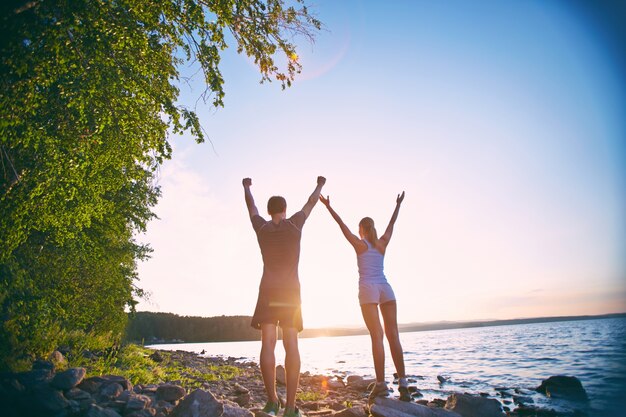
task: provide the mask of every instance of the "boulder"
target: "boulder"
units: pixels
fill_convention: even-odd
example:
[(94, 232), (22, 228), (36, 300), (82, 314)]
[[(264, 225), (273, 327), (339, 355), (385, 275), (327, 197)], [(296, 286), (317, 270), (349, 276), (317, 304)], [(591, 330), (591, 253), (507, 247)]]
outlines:
[(163, 384), (157, 388), (156, 392), (157, 398), (165, 401), (172, 402), (176, 401), (185, 396), (186, 393), (184, 388), (180, 386), (172, 384)]
[(249, 390), (243, 386), (238, 383), (236, 383), (233, 385), (233, 389), (236, 394), (245, 394), (249, 393)]
[(376, 397), (374, 403), (370, 408), (371, 413), (376, 417), (462, 417), (461, 415), (455, 412), (437, 408), (433, 408), (418, 404), (409, 402), (405, 402), (383, 397)]
[(28, 372), (23, 372), (16, 374), (17, 380), (21, 385), (27, 388), (42, 384), (46, 385), (50, 382), (53, 377), (53, 373), (52, 369), (46, 368), (37, 368), (39, 369), (34, 369)]
[(120, 384), (123, 388), (125, 390), (132, 390), (133, 386), (129, 379), (126, 378), (121, 376), (113, 375), (106, 375), (102, 377), (105, 381), (104, 384), (112, 383), (116, 383)]
[(248, 407), (250, 405), (251, 397), (250, 393), (240, 393), (242, 394), (238, 394), (234, 399), (234, 403), (235, 402), (240, 406), (244, 407)]
[(122, 417), (119, 413), (112, 409), (104, 408), (94, 404), (92, 404), (87, 411), (84, 417)]
[(50, 361), (40, 360), (42, 359), (38, 359), (34, 361), (32, 366), (32, 370), (38, 370), (43, 369), (51, 371), (51, 372), (54, 371), (55, 367), (54, 363)]
[(476, 396), (455, 393), (450, 396), (446, 402), (445, 409), (454, 411), (464, 417), (505, 417), (500, 404), (497, 400)]
[(364, 407), (351, 407), (342, 410), (334, 414), (333, 417), (368, 417), (369, 414)]
[(253, 413), (246, 409), (241, 407), (237, 404), (231, 401), (226, 400), (222, 402), (223, 408), (223, 412), (222, 417), (254, 417)]
[(344, 388), (345, 386), (343, 380), (336, 378), (332, 378), (334, 379), (329, 379), (327, 382), (327, 387), (334, 390)]
[(132, 394), (129, 398), (126, 404), (126, 410), (141, 410), (148, 407), (151, 402), (151, 398), (145, 395), (136, 394)]
[(171, 417), (218, 417), (222, 415), (224, 408), (222, 404), (218, 401), (216, 399), (211, 392), (200, 389), (196, 389), (179, 402), (179, 404), (172, 410)]
[(99, 393), (102, 397), (109, 399), (114, 399), (118, 397), (124, 390), (122, 386), (120, 384), (116, 383), (108, 383), (110, 384), (102, 385), (100, 390)]
[(156, 351), (150, 355), (149, 358), (158, 363), (163, 362), (164, 358), (162, 354), (158, 351)]
[(356, 391), (367, 391), (368, 387), (374, 382), (376, 382), (376, 379), (366, 379), (361, 376), (357, 375), (351, 375), (347, 377), (348, 384), (348, 388), (352, 389)]
[(154, 417), (156, 414), (156, 410), (155, 410), (151, 408), (147, 408), (142, 410), (134, 411), (131, 413), (126, 413), (125, 412), (124, 417)]
[(124, 417), (153, 417), (157, 414), (156, 410), (149, 408), (145, 409), (144, 409), (131, 412), (126, 414), (125, 412)]
[(544, 394), (549, 397), (559, 398), (577, 401), (584, 401), (588, 400), (587, 394), (580, 381), (575, 377), (558, 375), (560, 376), (552, 376), (542, 382), (540, 386), (536, 388), (536, 391)]
[(55, 389), (48, 385), (40, 385), (33, 388), (31, 392), (31, 395), (28, 400), (30, 405), (28, 406), (40, 411), (44, 416), (46, 413), (51, 414), (57, 413), (69, 406), (69, 402), (63, 395), (61, 391)]
[(96, 376), (94, 377), (90, 377), (85, 379), (79, 383), (78, 388), (91, 394), (97, 394), (104, 380), (102, 377)]
[(74, 400), (78, 401), (87, 399), (91, 398), (91, 395), (87, 392), (75, 387), (70, 389), (65, 392), (65, 397), (70, 400)]
[(68, 390), (77, 386), (83, 379), (86, 373), (86, 369), (81, 367), (79, 368), (71, 368), (63, 372), (56, 374), (52, 380), (51, 385), (62, 390)]
[(110, 384), (115, 383), (119, 384), (124, 390), (133, 390), (132, 383), (128, 379), (120, 376), (112, 375), (107, 375), (103, 376), (96, 376), (87, 378), (80, 382), (77, 387), (92, 394), (96, 394), (105, 386)]
[(282, 385), (286, 385), (286, 380), (285, 369), (282, 365), (278, 365), (276, 368), (276, 382)]
[(48, 361), (52, 362), (53, 363), (55, 368), (64, 368), (67, 364), (67, 360), (63, 354), (57, 350), (53, 351), (48, 357)]

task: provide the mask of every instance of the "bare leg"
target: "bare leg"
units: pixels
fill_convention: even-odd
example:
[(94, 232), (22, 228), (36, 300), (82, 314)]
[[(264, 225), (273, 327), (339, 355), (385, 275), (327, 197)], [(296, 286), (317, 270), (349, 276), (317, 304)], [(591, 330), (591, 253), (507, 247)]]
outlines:
[(268, 401), (274, 402), (278, 402), (278, 399), (276, 391), (276, 376), (275, 353), (275, 348), (277, 340), (277, 329), (275, 324), (261, 324), (262, 338), (262, 344), (260, 356), (260, 365)]
[(362, 304), (361, 309), (364, 320), (370, 334), (372, 346), (372, 351), (377, 382), (384, 382), (385, 378), (384, 374), (385, 370), (384, 365), (385, 360), (383, 340), (384, 334), (380, 321), (378, 307), (378, 305), (373, 303), (366, 304)]
[(295, 409), (295, 404), (296, 394), (299, 382), (300, 370), (301, 364), (298, 343), (298, 332), (296, 328), (282, 328), (283, 338), (283, 343), (285, 350), (286, 396), (287, 394), (285, 411)]
[(405, 372), (405, 367), (403, 357), (403, 352), (399, 336), (397, 321), (397, 306), (396, 301), (390, 301), (380, 305), (380, 308), (383, 318), (386, 336), (389, 344), (392, 357), (399, 378), (402, 378), (406, 377)]

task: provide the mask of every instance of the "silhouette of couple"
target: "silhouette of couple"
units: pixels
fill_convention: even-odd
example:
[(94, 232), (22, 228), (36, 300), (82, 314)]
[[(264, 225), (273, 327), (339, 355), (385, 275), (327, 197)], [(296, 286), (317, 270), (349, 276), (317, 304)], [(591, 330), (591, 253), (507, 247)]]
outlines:
[[(285, 353), (286, 388), (285, 417), (300, 417), (300, 413), (294, 403), (299, 380), (301, 363), (298, 347), (298, 333), (303, 329), (298, 268), (302, 227), (319, 199), (324, 204), (348, 241), (356, 251), (359, 276), (359, 301), (363, 317), (371, 338), (376, 379), (376, 383), (370, 393), (370, 398), (388, 394), (388, 389), (384, 376), (384, 351), (383, 338), (386, 334), (399, 380), (400, 400), (410, 401), (402, 351), (397, 324), (397, 307), (394, 292), (385, 277), (383, 267), (385, 251), (390, 241), (401, 204), (404, 198), (404, 192), (397, 197), (394, 212), (384, 233), (379, 239), (372, 218), (366, 217), (359, 222), (359, 237), (353, 234), (331, 206), (329, 197), (324, 198), (320, 193), (327, 179), (319, 176), (314, 190), (300, 211), (287, 218), (286, 213), (287, 204), (283, 197), (273, 196), (268, 201), (267, 210), (272, 220), (267, 221), (260, 216), (250, 189), (252, 182), (250, 178), (243, 179), (245, 199), (249, 214), (260, 248), (264, 265), (257, 302), (251, 325), (262, 331), (262, 343), (260, 357), (260, 366), (268, 399), (263, 411), (276, 416), (282, 404), (276, 393), (275, 347), (277, 340), (277, 326), (281, 326)], [(383, 317), (384, 331), (379, 318), (379, 310)]]

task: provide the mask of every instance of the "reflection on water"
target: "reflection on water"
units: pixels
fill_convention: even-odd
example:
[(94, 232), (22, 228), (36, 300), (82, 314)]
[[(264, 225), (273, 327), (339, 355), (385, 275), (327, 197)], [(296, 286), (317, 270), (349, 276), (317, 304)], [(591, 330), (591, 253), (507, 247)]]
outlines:
[[(581, 380), (590, 397), (591, 414), (608, 415), (626, 386), (626, 318), (502, 326), (480, 328), (401, 333), (407, 373), (416, 380), (415, 385), (423, 392), (426, 399), (442, 398), (455, 391), (481, 393), (500, 399), (499, 390), (517, 390), (517, 394), (531, 397), (536, 405), (559, 409), (569, 407), (531, 391), (551, 375), (573, 375)], [(372, 377), (374, 372), (368, 336), (351, 336), (308, 339), (300, 339), (302, 371), (330, 375), (334, 374), (345, 375), (355, 374)], [(197, 352), (206, 351), (208, 356), (230, 356), (257, 361), (261, 342), (247, 342), (178, 344), (154, 346), (163, 349), (178, 349)], [(387, 348), (386, 374), (390, 381), (395, 371)], [(277, 363), (284, 362), (284, 351), (277, 345)], [(448, 379), (442, 385), (437, 379), (438, 374)]]

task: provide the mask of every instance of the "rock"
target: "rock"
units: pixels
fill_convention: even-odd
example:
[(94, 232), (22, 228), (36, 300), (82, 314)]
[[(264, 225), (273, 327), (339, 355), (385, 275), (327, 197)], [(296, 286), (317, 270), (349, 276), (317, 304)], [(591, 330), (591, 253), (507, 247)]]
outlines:
[(357, 391), (366, 391), (371, 383), (375, 382), (375, 379), (364, 379), (363, 377), (356, 375), (351, 375), (347, 377), (347, 385), (348, 387)]
[(114, 410), (108, 408), (104, 408), (94, 404), (90, 406), (85, 415), (85, 417), (122, 417), (119, 413)]
[(149, 396), (137, 394), (132, 394), (129, 398), (126, 404), (126, 410), (141, 410), (147, 407), (152, 402)]
[(179, 402), (179, 404), (172, 410), (171, 417), (218, 417), (222, 415), (224, 409), (222, 404), (216, 400), (211, 392), (199, 389), (196, 389)]
[(588, 396), (581, 383), (576, 377), (558, 375), (560, 376), (552, 376), (542, 382), (540, 386), (536, 388), (536, 391), (544, 394), (549, 397), (559, 398), (577, 401), (584, 401), (588, 400)]
[(151, 417), (155, 416), (157, 412), (154, 409), (150, 408), (146, 408), (148, 409), (144, 409), (136, 411), (135, 411), (125, 414), (124, 413), (124, 417)]
[(132, 390), (133, 387), (131, 381), (126, 378), (121, 376), (113, 375), (106, 375), (101, 378), (104, 378), (105, 382), (104, 381), (105, 384), (112, 383), (116, 383), (120, 384), (123, 388), (125, 390)]
[(327, 403), (326, 406), (327, 407), (332, 410), (337, 411), (342, 411), (346, 409), (347, 408), (345, 404), (345, 403), (336, 402), (335, 400), (335, 402)]
[(124, 390), (116, 399), (118, 401), (123, 401), (121, 402), (127, 403), (133, 394), (140, 394), (142, 393), (137, 393), (133, 391)]
[(371, 413), (376, 417), (463, 417), (455, 412), (453, 412), (438, 408), (432, 408), (422, 405), (414, 403), (400, 401), (382, 397), (378, 397), (374, 400), (374, 404), (370, 408)]
[(286, 385), (286, 382), (285, 369), (282, 365), (278, 365), (276, 368), (276, 382), (282, 385)]
[(158, 363), (163, 362), (164, 358), (162, 354), (158, 351), (156, 351), (150, 355), (149, 358)]
[(464, 417), (505, 417), (500, 404), (497, 400), (476, 396), (472, 396), (465, 394), (461, 394), (455, 393), (450, 396), (446, 402), (445, 409), (454, 411)]
[(65, 392), (65, 397), (70, 400), (74, 400), (78, 401), (87, 399), (91, 398), (91, 395), (87, 392), (75, 387), (70, 389)]
[(58, 350), (53, 351), (48, 358), (48, 362), (49, 361), (54, 365), (55, 369), (58, 368), (62, 368), (66, 366), (67, 365), (67, 361), (63, 354)]
[(255, 417), (248, 409), (242, 408), (237, 404), (231, 401), (226, 400), (222, 403), (223, 407), (223, 412), (222, 417)]
[[(411, 393), (411, 397), (414, 398), (419, 398), (423, 397), (423, 394), (421, 392), (414, 387), (409, 387), (409, 392)], [(411, 390), (411, 388), (415, 388), (416, 389)]]
[(42, 384), (46, 384), (52, 379), (53, 375), (52, 369), (46, 368), (37, 368), (39, 369), (34, 369), (28, 372), (24, 372), (16, 374), (17, 380), (20, 384), (27, 388)]
[(236, 383), (233, 385), (233, 389), (236, 394), (245, 394), (249, 393), (249, 390), (243, 386), (238, 383)]
[(69, 406), (69, 402), (60, 391), (53, 388), (48, 385), (40, 385), (32, 388), (32, 394), (28, 400), (31, 403), (28, 405), (36, 410), (44, 411), (40, 414), (53, 413), (57, 413)]
[[(532, 403), (534, 402), (532, 398), (528, 396), (513, 395), (513, 401), (518, 404), (527, 404)], [(502, 401), (506, 403), (507, 400)]]
[(104, 385), (102, 385), (100, 390), (99, 393), (102, 397), (110, 399), (113, 399), (119, 396), (124, 390), (122, 386), (119, 384), (114, 382)]
[(159, 385), (153, 384), (149, 384), (144, 386), (139, 390), (140, 393), (147, 394), (156, 394), (156, 393), (158, 389)]
[(442, 399), (436, 398), (433, 399), (433, 400), (427, 403), (428, 406), (433, 407), (441, 408), (445, 407), (446, 402), (447, 401)]
[(395, 400), (383, 397), (377, 397), (374, 402), (370, 410), (375, 416), (386, 417), (407, 417), (411, 416), (416, 417), (463, 417), (453, 411), (449, 411), (439, 408), (433, 408), (414, 403)]
[(133, 388), (131, 382), (127, 379), (123, 377), (114, 375), (107, 375), (103, 376), (96, 376), (84, 379), (77, 387), (92, 394), (98, 393), (103, 387), (112, 383), (116, 383), (120, 385), (124, 390), (132, 390)]
[(333, 415), (333, 417), (368, 417), (369, 413), (366, 411), (364, 407), (350, 407), (338, 412)]
[(338, 389), (345, 388), (345, 384), (344, 384), (343, 380), (339, 379), (329, 379), (327, 382), (327, 387), (330, 389), (336, 390)]
[(319, 410), (320, 408), (320, 402), (316, 401), (307, 401), (299, 405), (299, 408), (303, 410), (314, 411)]
[(83, 379), (86, 373), (85, 368), (71, 368), (63, 372), (56, 374), (52, 380), (51, 385), (62, 390), (68, 390), (77, 386)]
[(244, 407), (248, 407), (250, 403), (251, 399), (251, 397), (250, 393), (243, 393), (238, 395), (234, 398), (234, 402), (235, 402), (240, 406)]
[(171, 384), (163, 384), (157, 388), (156, 393), (157, 398), (170, 402), (174, 402), (186, 395), (185, 389), (180, 386)]
[(32, 370), (39, 370), (43, 369), (51, 371), (54, 371), (55, 367), (53, 362), (39, 359), (38, 359), (34, 361), (32, 366)]
[(161, 400), (159, 400), (155, 406), (157, 414), (162, 413), (166, 415), (169, 414), (174, 407), (174, 405), (169, 402)]
[(437, 375), (437, 377), (438, 381), (442, 384), (448, 381), (449, 379), (450, 378), (443, 377), (445, 376)]
[(307, 417), (324, 417), (329, 416), (333, 414), (333, 410), (327, 409), (322, 409), (320, 410), (308, 412), (306, 414)]
[(80, 384), (79, 382), (78, 388), (91, 394), (96, 394), (99, 390), (105, 380), (101, 377), (97, 376), (95, 377), (91, 377), (84, 379)]

